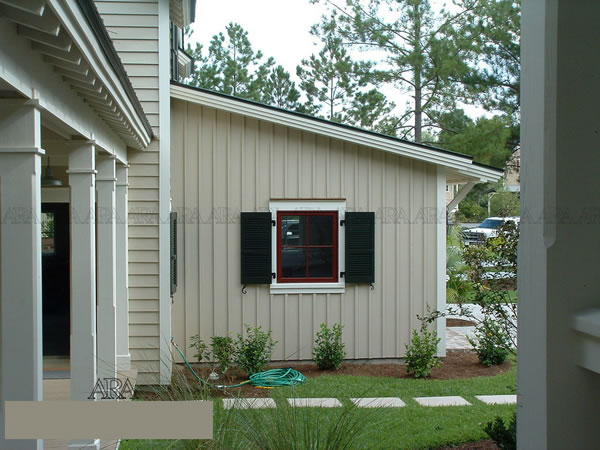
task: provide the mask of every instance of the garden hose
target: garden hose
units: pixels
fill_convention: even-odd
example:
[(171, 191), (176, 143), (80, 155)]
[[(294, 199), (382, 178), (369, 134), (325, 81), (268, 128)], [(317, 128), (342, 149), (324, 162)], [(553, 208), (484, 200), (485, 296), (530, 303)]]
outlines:
[(263, 388), (272, 388), (277, 387), (298, 385), (304, 382), (306, 378), (303, 374), (291, 368), (283, 369), (273, 369), (251, 375), (248, 380), (238, 384), (226, 386), (227, 385), (214, 385), (201, 378), (193, 369), (182, 351), (172, 337), (171, 342), (183, 359), (187, 367), (192, 373), (201, 383), (221, 389), (240, 387), (246, 384), (250, 384), (253, 386)]

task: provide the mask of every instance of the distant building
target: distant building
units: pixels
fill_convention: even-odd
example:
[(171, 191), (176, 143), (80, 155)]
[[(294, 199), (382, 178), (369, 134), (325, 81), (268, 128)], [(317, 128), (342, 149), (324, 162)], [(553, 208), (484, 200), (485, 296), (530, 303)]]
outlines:
[[(455, 183), (451, 184), (446, 184), (445, 193), (446, 191), (446, 206), (448, 206), (452, 201), (453, 200), (460, 189), (461, 184)], [(458, 210), (458, 204), (456, 204), (452, 209), (452, 211), (447, 212), (452, 213)]]
[(520, 149), (517, 149), (511, 156), (507, 162), (505, 169), (504, 182), (507, 190), (513, 192), (520, 192)]

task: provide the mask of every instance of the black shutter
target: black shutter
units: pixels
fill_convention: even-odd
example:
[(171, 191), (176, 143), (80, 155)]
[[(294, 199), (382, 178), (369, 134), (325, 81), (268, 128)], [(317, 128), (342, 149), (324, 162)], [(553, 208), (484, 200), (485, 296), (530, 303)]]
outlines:
[(170, 295), (173, 296), (176, 291), (177, 285), (177, 212), (170, 212)]
[(375, 260), (374, 256), (375, 240), (374, 236), (375, 222), (375, 214), (372, 212), (346, 212), (345, 217), (345, 283), (375, 283), (374, 270)]
[(272, 276), (272, 220), (270, 212), (241, 212), (241, 284), (271, 284)]

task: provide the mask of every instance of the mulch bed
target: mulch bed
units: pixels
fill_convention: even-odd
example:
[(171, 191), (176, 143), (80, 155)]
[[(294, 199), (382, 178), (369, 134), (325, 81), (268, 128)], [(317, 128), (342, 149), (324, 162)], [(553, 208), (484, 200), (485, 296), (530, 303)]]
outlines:
[(459, 327), (476, 326), (476, 323), (468, 320), (452, 318), (447, 318), (446, 321), (446, 326), (449, 327)]
[(441, 447), (435, 450), (496, 450), (500, 450), (500, 448), (494, 441), (490, 440), (483, 440), (481, 441), (473, 442), (456, 446), (449, 446)]
[[(291, 362), (287, 364), (272, 364), (268, 368), (286, 368), (291, 367), (300, 372), (309, 379), (325, 375), (344, 375), (401, 378), (413, 378), (406, 371), (406, 367), (399, 359), (399, 363), (363, 363), (345, 362), (339, 370), (321, 370), (313, 363), (301, 363)], [(482, 376), (492, 376), (504, 373), (510, 370), (512, 363), (508, 361), (501, 365), (488, 367), (481, 364), (475, 352), (471, 350), (449, 350), (441, 367), (434, 369), (430, 379), (461, 379)], [(233, 394), (245, 397), (269, 397), (270, 389), (259, 388), (249, 385), (245, 385), (228, 391), (214, 390), (213, 397), (229, 397)], [(213, 383), (230, 385), (244, 382), (247, 378), (242, 371), (232, 368), (224, 379), (219, 380)], [(147, 400), (159, 400), (159, 396), (141, 388), (136, 391), (135, 397)], [(197, 365), (193, 368), (202, 378), (207, 379), (211, 369)], [(183, 366), (178, 366), (179, 373), (187, 377), (191, 384), (197, 383), (188, 369)], [(479, 447), (464, 447), (468, 448), (481, 448)]]
[(483, 285), (488, 287), (492, 287), (496, 289), (511, 290), (515, 290), (517, 286), (517, 282), (516, 278), (505, 278), (507, 279), (494, 280), (490, 281), (488, 280), (484, 280)]

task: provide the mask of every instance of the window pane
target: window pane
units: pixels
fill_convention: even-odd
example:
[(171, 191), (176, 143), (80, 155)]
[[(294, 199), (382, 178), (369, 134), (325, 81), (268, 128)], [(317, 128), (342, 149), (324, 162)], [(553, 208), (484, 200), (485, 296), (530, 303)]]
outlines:
[(309, 225), (310, 231), (310, 245), (333, 245), (333, 216), (327, 215), (315, 215), (310, 217)]
[(48, 213), (44, 212), (42, 215), (41, 229), (42, 231), (42, 255), (53, 255), (55, 252), (55, 217), (54, 213)]
[(282, 245), (285, 246), (305, 245), (306, 241), (305, 237), (306, 233), (306, 216), (282, 216), (281, 219), (282, 227), (281, 225), (282, 235)]
[(284, 248), (282, 250), (282, 276), (285, 278), (306, 278), (306, 248)]
[(333, 248), (311, 248), (309, 255), (309, 278), (329, 278), (333, 277)]

